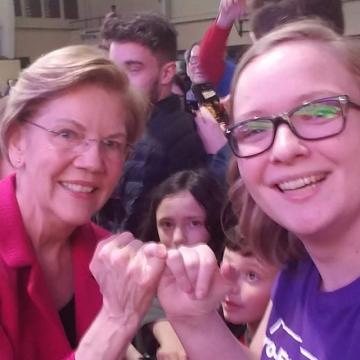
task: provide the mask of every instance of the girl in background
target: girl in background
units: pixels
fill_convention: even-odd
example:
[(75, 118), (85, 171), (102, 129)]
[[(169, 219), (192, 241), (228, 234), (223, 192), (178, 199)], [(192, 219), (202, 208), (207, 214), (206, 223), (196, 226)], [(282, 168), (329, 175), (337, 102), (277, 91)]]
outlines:
[[(177, 248), (183, 245), (190, 246), (205, 242), (215, 253), (219, 263), (222, 256), (224, 240), (224, 234), (221, 223), (221, 213), (225, 198), (225, 194), (222, 188), (215, 178), (203, 168), (198, 170), (186, 170), (175, 173), (158, 186), (152, 194), (151, 203), (148, 216), (143, 225), (141, 238), (146, 241), (162, 242), (168, 249)], [(167, 319), (157, 299), (155, 298), (149, 311), (146, 315), (143, 322), (144, 327), (137, 338), (137, 347), (143, 351), (154, 356), (156, 351), (156, 358), (161, 360), (171, 355), (186, 359), (186, 354), (176, 334)], [(158, 350), (154, 344), (153, 335), (159, 344)]]

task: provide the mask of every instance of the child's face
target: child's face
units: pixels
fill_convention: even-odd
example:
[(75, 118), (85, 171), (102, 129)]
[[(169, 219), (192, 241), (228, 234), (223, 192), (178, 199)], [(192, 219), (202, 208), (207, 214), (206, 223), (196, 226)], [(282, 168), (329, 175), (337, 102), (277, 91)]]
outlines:
[(206, 214), (204, 208), (200, 205), (189, 191), (185, 191), (167, 196), (161, 201), (157, 209), (156, 214), (157, 229), (160, 240), (167, 248), (175, 248), (181, 245), (190, 245), (209, 242), (209, 234), (205, 226), (206, 220)]
[(256, 325), (261, 319), (264, 313), (270, 299), (270, 295), (273, 282), (278, 269), (275, 267), (259, 261), (253, 256), (243, 256), (239, 251), (232, 251), (225, 249), (223, 258), (223, 262), (227, 262), (231, 266), (234, 285), (232, 292), (228, 294), (222, 304), (224, 315), (226, 320), (232, 323), (237, 324), (247, 323)]

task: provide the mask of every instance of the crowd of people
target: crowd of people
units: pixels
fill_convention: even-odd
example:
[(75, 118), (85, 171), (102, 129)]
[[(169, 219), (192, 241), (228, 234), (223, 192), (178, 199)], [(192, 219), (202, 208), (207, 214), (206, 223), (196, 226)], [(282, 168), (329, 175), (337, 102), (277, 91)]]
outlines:
[[(340, 0), (251, 0), (246, 7), (245, 0), (219, 0), (219, 14), (204, 35), (185, 52), (187, 77), (176, 73), (177, 44), (175, 27), (157, 13), (117, 14), (115, 7), (103, 20), (101, 49), (82, 45), (70, 46), (47, 53), (23, 70), (7, 96), (0, 98), (0, 358), (5, 360), (126, 359), (192, 360), (215, 359), (302, 359), (319, 360), (356, 359), (359, 353), (360, 295), (360, 193), (360, 166), (356, 160), (360, 127), (360, 42), (344, 35), (344, 20)], [(232, 26), (248, 12), (253, 43), (236, 64), (226, 57), (226, 42)], [(200, 85), (226, 109), (227, 124), (222, 123), (197, 100), (196, 86)]]

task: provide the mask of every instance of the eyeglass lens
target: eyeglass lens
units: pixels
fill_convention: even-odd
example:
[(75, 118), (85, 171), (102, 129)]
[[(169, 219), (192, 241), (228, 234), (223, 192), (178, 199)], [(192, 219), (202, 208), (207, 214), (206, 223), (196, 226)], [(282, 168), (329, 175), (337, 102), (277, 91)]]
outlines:
[(276, 135), (276, 130), (279, 124), (286, 122), (294, 134), (302, 139), (313, 140), (320, 139), (335, 135), (342, 131), (344, 123), (343, 109), (338, 97), (336, 98), (329, 98), (315, 101), (297, 108), (286, 115), (280, 115), (279, 117), (263, 118), (248, 120), (234, 126), (231, 132), (230, 139), (230, 143), (236, 155), (242, 157), (252, 156), (260, 153), (266, 150), (271, 146)]

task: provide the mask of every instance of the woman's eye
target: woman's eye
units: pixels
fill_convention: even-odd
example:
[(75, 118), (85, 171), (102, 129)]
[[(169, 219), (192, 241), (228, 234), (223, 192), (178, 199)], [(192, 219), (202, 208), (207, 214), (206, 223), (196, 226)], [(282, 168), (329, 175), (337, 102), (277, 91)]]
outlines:
[(64, 139), (71, 140), (76, 140), (80, 138), (80, 135), (76, 132), (72, 130), (68, 129), (62, 129), (55, 132), (58, 134), (56, 135)]
[(124, 144), (118, 141), (114, 140), (104, 139), (106, 140), (102, 140), (102, 142), (106, 148), (110, 149), (111, 150), (118, 150), (120, 151), (124, 149)]
[(267, 120), (251, 120), (253, 121), (244, 122), (244, 124), (238, 127), (235, 131), (236, 138), (241, 141), (253, 139), (268, 133), (272, 130), (273, 126), (271, 121)]
[(161, 228), (165, 229), (169, 229), (173, 227), (173, 223), (169, 221), (164, 221), (159, 224)]
[(131, 64), (127, 66), (127, 71), (131, 73), (137, 73), (141, 71), (144, 67), (144, 65), (140, 63), (133, 63), (135, 64)]
[(199, 220), (191, 220), (190, 222), (190, 226), (195, 227), (202, 226), (203, 224), (203, 222)]
[(313, 103), (315, 104), (310, 104), (299, 109), (295, 114), (296, 116), (300, 116), (304, 119), (320, 119), (318, 118), (324, 119), (328, 119), (330, 120), (337, 117), (341, 114), (341, 110), (340, 106), (332, 104), (322, 103)]

